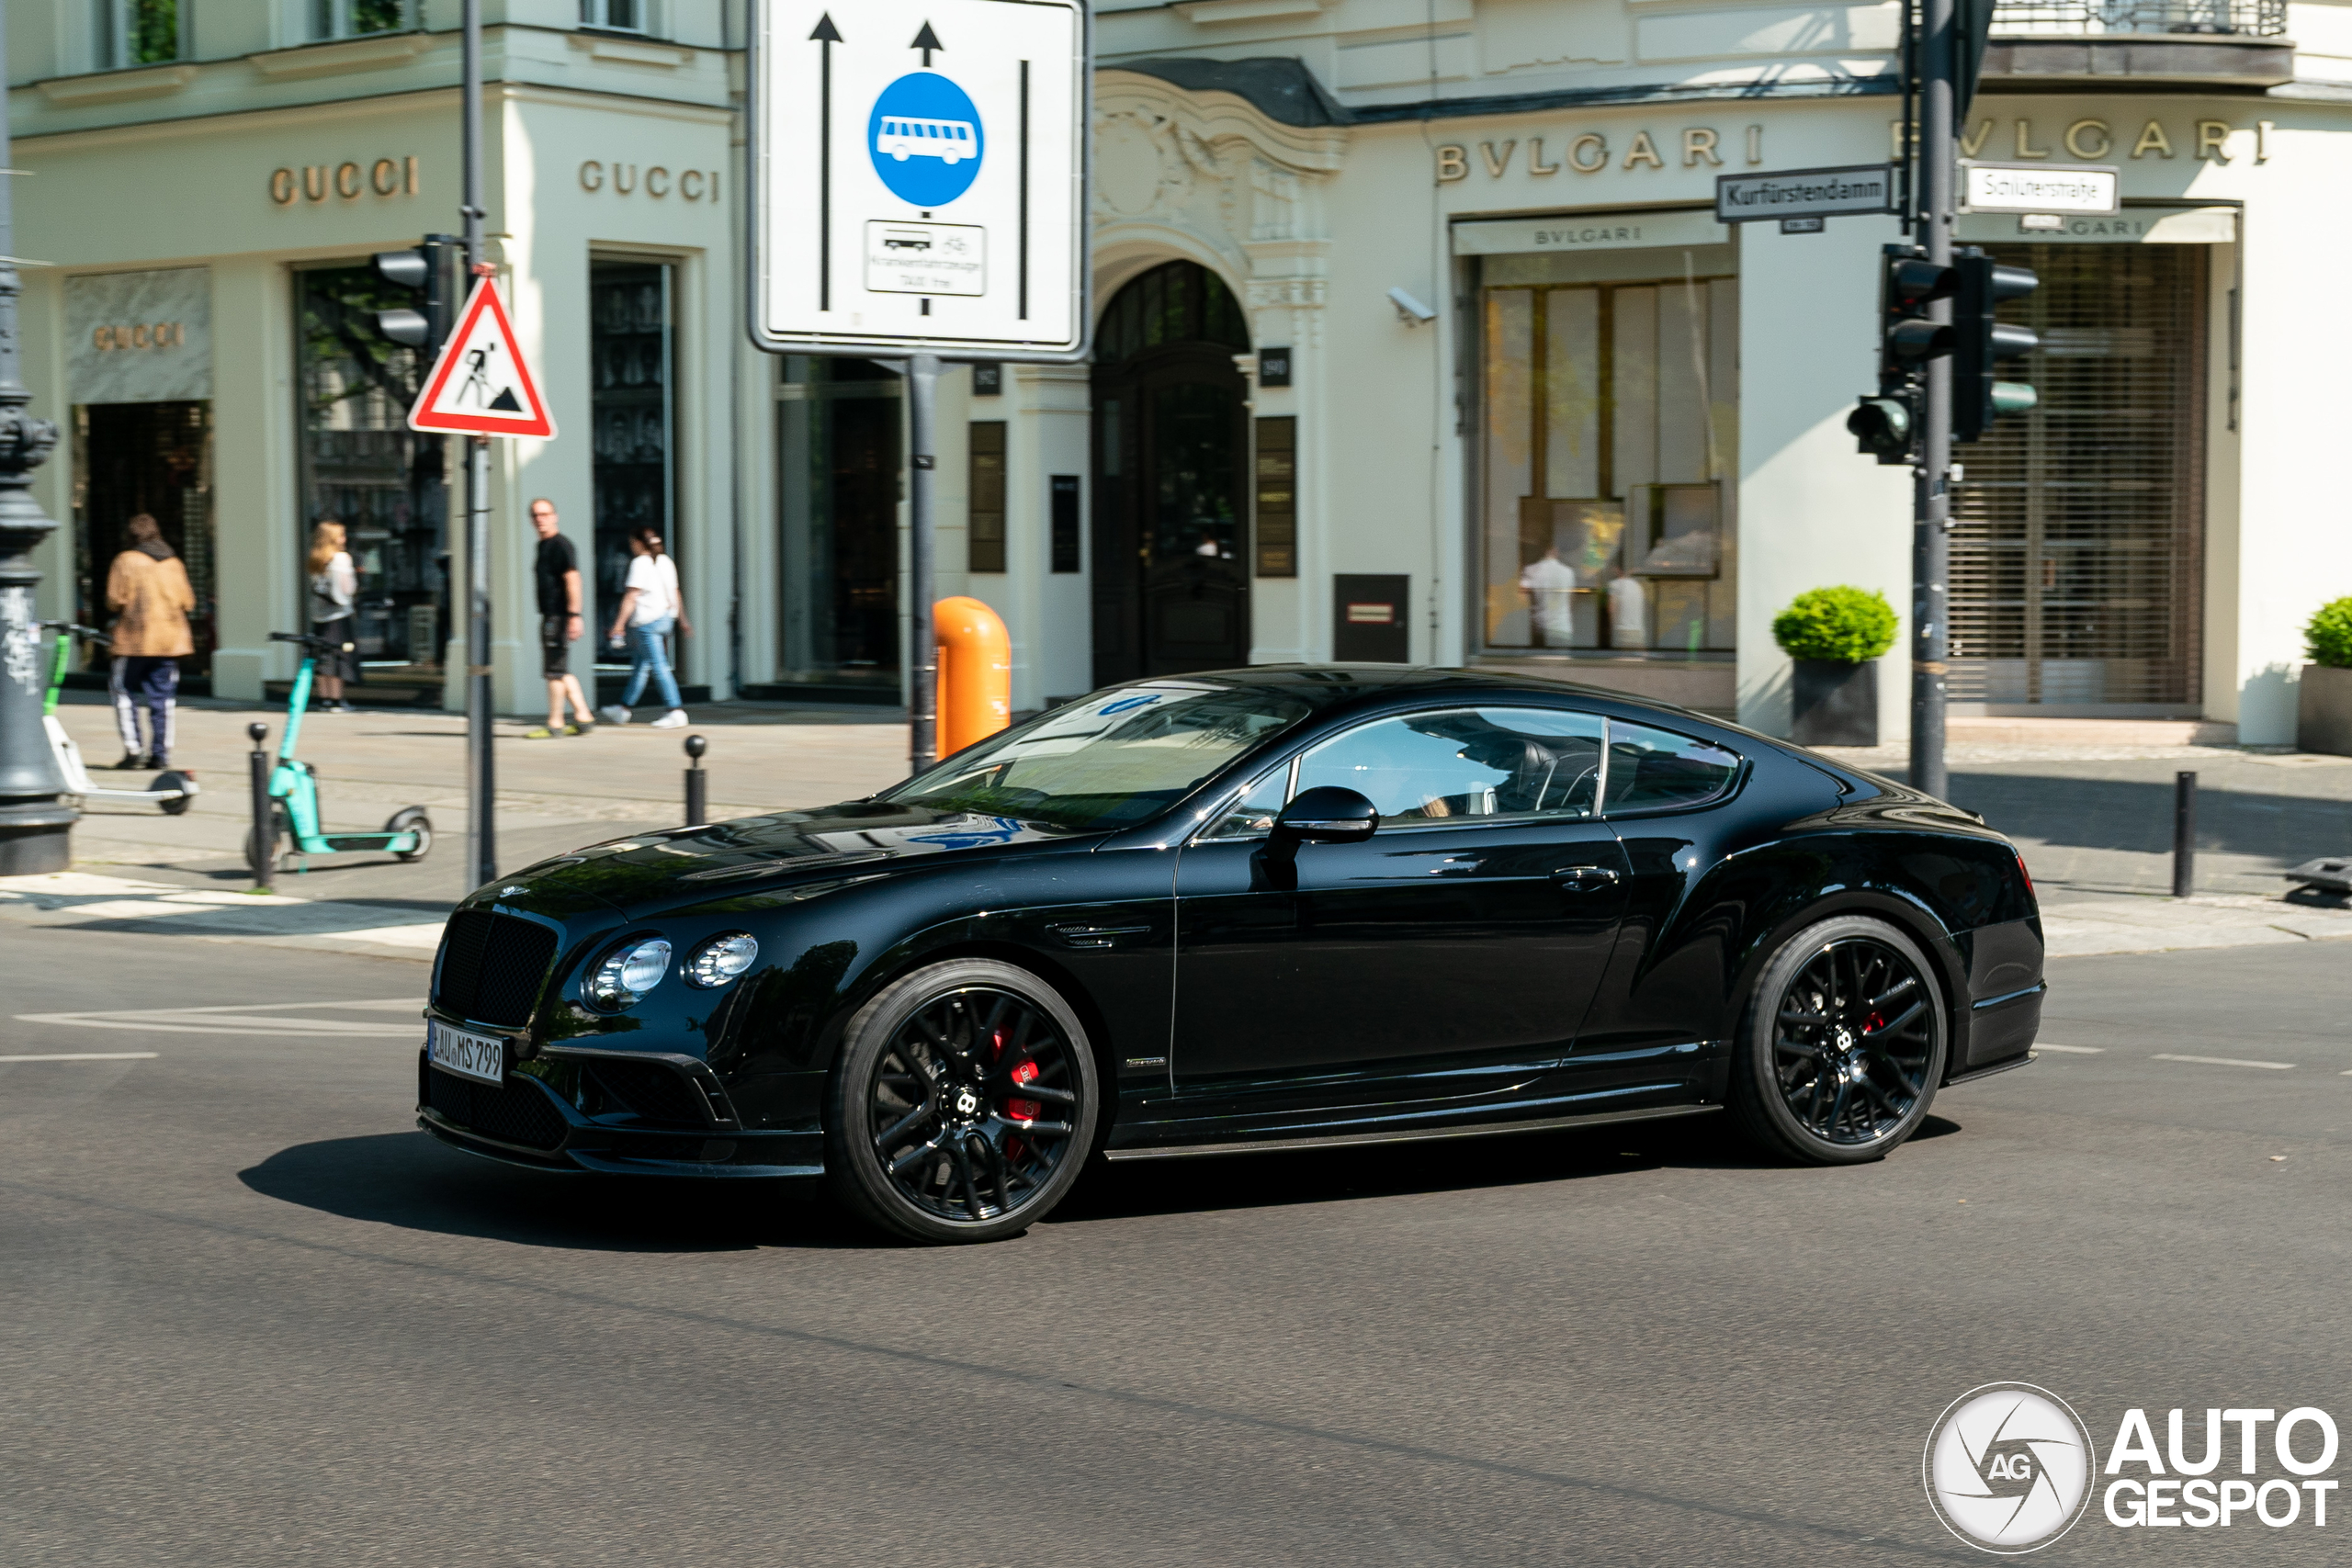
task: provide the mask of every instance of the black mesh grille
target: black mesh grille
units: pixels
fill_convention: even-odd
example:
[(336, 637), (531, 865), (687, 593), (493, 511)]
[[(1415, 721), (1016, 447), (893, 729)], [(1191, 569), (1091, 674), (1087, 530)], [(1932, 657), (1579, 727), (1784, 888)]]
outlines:
[(558, 936), (551, 929), (523, 919), (475, 908), (453, 915), (445, 931), (435, 1000), (443, 1010), (462, 1018), (492, 1024), (514, 1026), (527, 1023), (554, 953)]
[(684, 1076), (665, 1064), (655, 1062), (630, 1062), (597, 1059), (586, 1066), (610, 1096), (640, 1117), (651, 1121), (705, 1126), (709, 1124), (701, 1096)]
[(526, 1082), (514, 1081), (496, 1087), (467, 1080), (430, 1068), (424, 1074), (430, 1108), (447, 1121), (497, 1141), (535, 1148), (551, 1149), (561, 1144), (567, 1128), (563, 1119), (545, 1095)]

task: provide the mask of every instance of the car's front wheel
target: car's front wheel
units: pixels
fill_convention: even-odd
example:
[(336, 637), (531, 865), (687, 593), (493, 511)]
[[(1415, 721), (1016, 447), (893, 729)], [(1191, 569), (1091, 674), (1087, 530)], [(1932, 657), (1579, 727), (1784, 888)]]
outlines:
[(1883, 1157), (1918, 1129), (1944, 1072), (1948, 1045), (1947, 1012), (1931, 963), (1913, 941), (1888, 922), (1864, 916), (1841, 916), (1816, 923), (1789, 939), (1767, 962), (1755, 983), (1734, 1054), (1731, 1106), (1748, 1137), (1769, 1151), (1815, 1165), (1856, 1163)]
[(1075, 1183), (1094, 1138), (1101, 1092), (1092, 1048), (1076, 1014), (1056, 990), (1027, 972), (999, 961), (970, 959), (936, 964), (901, 978), (875, 997), (853, 1019), (831, 1084), (826, 1127), (828, 1180), (833, 1191), (854, 1213), (899, 1234), (925, 1242), (978, 1242), (1016, 1235), (1053, 1209)]

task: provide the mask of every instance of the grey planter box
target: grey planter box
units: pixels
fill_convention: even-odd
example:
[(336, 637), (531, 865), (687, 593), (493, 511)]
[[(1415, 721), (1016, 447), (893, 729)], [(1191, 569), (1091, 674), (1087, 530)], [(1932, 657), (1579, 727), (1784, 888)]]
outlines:
[(1791, 739), (1804, 746), (1875, 747), (1879, 742), (1876, 660), (1856, 663), (1825, 660), (1792, 660), (1792, 717)]
[(2303, 751), (2352, 756), (2352, 670), (2307, 664), (2302, 667), (2299, 688), (2297, 745)]

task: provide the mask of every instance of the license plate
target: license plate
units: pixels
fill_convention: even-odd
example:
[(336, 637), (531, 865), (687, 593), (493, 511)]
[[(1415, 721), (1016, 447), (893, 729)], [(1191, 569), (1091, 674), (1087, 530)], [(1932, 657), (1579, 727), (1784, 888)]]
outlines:
[(503, 1085), (505, 1073), (506, 1051), (504, 1041), (456, 1029), (436, 1021), (429, 1021), (427, 1040), (428, 1058), (433, 1065), (453, 1074), (492, 1085)]

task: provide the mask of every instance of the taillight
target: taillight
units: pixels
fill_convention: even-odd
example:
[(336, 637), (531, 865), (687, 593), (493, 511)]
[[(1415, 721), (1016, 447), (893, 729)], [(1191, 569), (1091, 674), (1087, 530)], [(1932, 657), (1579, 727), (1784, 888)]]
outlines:
[(2013, 852), (2016, 855), (2018, 866), (2020, 875), (2024, 879), (2030, 896), (2035, 896), (2033, 882), (2021, 852), (2013, 847)]

